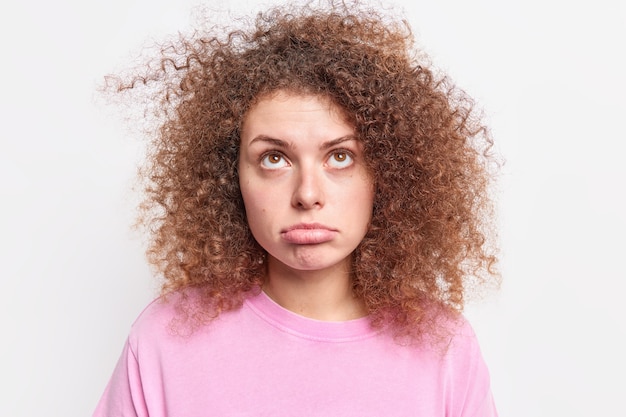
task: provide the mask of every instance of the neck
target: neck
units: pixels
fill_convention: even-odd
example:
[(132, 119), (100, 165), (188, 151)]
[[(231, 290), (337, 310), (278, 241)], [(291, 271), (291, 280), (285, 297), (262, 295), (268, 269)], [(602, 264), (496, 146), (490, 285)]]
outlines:
[(354, 296), (348, 262), (324, 270), (308, 271), (294, 270), (281, 263), (270, 256), (268, 260), (267, 276), (262, 289), (270, 298), (283, 307), (297, 314), (314, 319), (328, 321), (343, 321), (364, 317), (367, 313), (363, 302)]

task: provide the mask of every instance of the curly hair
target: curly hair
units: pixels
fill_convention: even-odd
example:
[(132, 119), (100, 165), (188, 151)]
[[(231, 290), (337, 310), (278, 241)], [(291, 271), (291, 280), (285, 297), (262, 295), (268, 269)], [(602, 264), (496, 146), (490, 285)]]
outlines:
[(273, 8), (256, 16), (248, 27), (226, 30), (214, 26), (159, 46), (158, 66), (148, 66), (148, 72), (117, 83), (118, 92), (147, 84), (163, 120), (151, 141), (147, 161), (142, 172), (146, 193), (141, 215), (153, 238), (147, 252), (150, 260), (164, 276), (163, 294), (193, 289), (199, 295), (192, 314), (201, 322), (240, 305), (248, 292), (262, 285), (265, 273), (264, 250), (257, 244), (248, 227), (237, 174), (241, 122), (248, 110), (262, 97), (281, 90), (324, 97), (343, 109), (364, 147), (364, 155), (376, 187), (371, 227), (353, 255), (353, 289), (364, 302), (374, 327), (390, 322), (399, 333), (419, 334), (434, 323), (425, 306), (441, 306), (445, 311), (462, 312), (467, 292), (488, 281), (498, 281), (490, 191), (493, 141), (471, 99), (444, 75), (439, 77), (416, 47), (409, 24), (355, 4), (330, 4), (323, 6), (294, 6)]

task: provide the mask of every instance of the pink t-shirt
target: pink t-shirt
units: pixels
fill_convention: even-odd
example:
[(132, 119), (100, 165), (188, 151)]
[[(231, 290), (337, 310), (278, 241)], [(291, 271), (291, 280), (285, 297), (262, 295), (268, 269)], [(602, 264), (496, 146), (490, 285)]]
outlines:
[(262, 293), (248, 298), (240, 309), (224, 313), (209, 324), (186, 336), (172, 332), (172, 319), (176, 314), (173, 304), (156, 301), (149, 305), (133, 325), (126, 345), (112, 377), (94, 413), (94, 417), (149, 416), (153, 417), (238, 416), (322, 416), (326, 417), (357, 416), (489, 417), (497, 415), (490, 390), (489, 376), (473, 331), (466, 321), (459, 322), (446, 351), (398, 343), (384, 330), (371, 329), (367, 318), (341, 322), (327, 322), (308, 319), (284, 309)]

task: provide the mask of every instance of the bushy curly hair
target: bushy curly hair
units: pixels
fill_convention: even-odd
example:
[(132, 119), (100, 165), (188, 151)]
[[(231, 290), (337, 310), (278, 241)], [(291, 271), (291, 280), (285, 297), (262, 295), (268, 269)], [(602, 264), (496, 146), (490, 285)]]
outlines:
[(491, 136), (474, 108), (474, 102), (446, 77), (437, 75), (414, 45), (414, 40), (408, 24), (355, 3), (329, 3), (325, 5), (277, 7), (260, 14), (242, 30), (205, 29), (160, 46), (159, 65), (149, 67), (147, 73), (117, 81), (119, 91), (146, 85), (164, 120), (151, 142), (143, 175), (147, 190), (142, 215), (152, 237), (148, 258), (164, 276), (163, 294), (191, 289), (200, 296), (192, 313), (201, 321), (240, 306), (247, 293), (263, 284), (265, 269), (262, 250), (248, 228), (237, 172), (241, 122), (248, 110), (262, 97), (280, 90), (322, 96), (343, 109), (364, 147), (364, 157), (375, 182), (375, 199), (370, 230), (353, 255), (353, 286), (355, 294), (364, 301), (374, 327), (390, 322), (398, 332), (418, 334), (431, 325), (426, 306), (438, 305), (449, 311), (461, 311), (468, 291), (487, 281), (497, 281), (492, 208), (489, 192), (492, 176)]

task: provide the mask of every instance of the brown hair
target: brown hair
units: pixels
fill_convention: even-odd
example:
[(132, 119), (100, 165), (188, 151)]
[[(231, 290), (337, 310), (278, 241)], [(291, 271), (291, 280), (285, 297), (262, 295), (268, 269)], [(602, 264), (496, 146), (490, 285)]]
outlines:
[(117, 84), (119, 91), (147, 84), (164, 119), (153, 138), (143, 173), (147, 191), (142, 216), (152, 235), (148, 258), (165, 275), (164, 294), (195, 288), (200, 298), (193, 311), (203, 320), (240, 305), (247, 292), (262, 284), (264, 274), (263, 249), (256, 243), (248, 227), (239, 186), (237, 170), (240, 126), (247, 111), (261, 96), (280, 90), (325, 96), (345, 111), (364, 146), (364, 155), (375, 181), (376, 191), (371, 228), (354, 254), (354, 293), (364, 300), (374, 326), (390, 322), (399, 333), (419, 334), (434, 323), (426, 313), (426, 305), (443, 306), (444, 310), (462, 311), (466, 292), (480, 283), (497, 280), (489, 188), (492, 141), (470, 98), (444, 76), (437, 76), (414, 45), (409, 25), (355, 4), (330, 4), (325, 7), (282, 7), (259, 14), (248, 29), (221, 31), (216, 27), (160, 46), (159, 65), (142, 75)]

